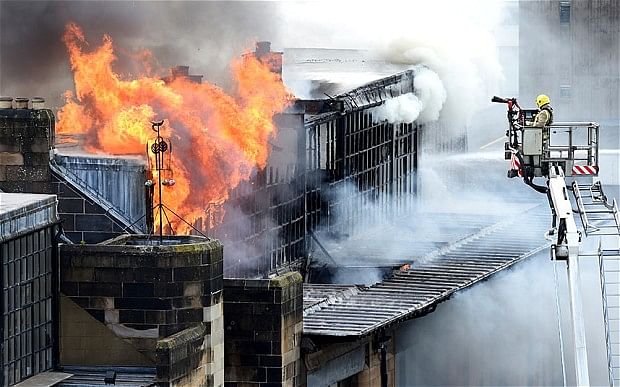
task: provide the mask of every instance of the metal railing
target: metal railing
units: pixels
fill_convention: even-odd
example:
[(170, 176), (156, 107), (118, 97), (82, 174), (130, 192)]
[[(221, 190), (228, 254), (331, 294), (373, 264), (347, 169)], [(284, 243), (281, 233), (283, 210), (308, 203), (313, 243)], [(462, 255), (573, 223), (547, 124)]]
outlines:
[[(543, 153), (542, 162), (548, 162), (553, 164), (562, 163), (566, 163), (566, 173), (570, 173), (574, 165), (577, 165), (598, 166), (599, 154), (599, 124), (594, 122), (557, 122), (544, 128), (549, 131), (549, 141), (543, 142), (544, 146)], [(563, 144), (553, 144), (554, 140), (558, 139), (562, 133), (566, 134), (566, 138)]]

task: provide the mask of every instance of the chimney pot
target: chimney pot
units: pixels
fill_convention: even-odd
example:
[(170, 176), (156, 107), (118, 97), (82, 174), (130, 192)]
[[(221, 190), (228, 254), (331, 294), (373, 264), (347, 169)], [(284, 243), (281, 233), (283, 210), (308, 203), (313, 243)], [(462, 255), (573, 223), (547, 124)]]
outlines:
[(15, 109), (28, 109), (29, 98), (20, 97), (16, 97), (14, 101), (15, 101)]
[(269, 53), (271, 50), (270, 45), (271, 47), (271, 42), (267, 41), (260, 41), (256, 43), (256, 55), (260, 57), (261, 56)]
[(13, 98), (11, 97), (0, 97), (0, 109), (11, 109), (12, 107)]
[(42, 97), (33, 97), (32, 100), (32, 109), (37, 110), (46, 108), (45, 107), (45, 99)]

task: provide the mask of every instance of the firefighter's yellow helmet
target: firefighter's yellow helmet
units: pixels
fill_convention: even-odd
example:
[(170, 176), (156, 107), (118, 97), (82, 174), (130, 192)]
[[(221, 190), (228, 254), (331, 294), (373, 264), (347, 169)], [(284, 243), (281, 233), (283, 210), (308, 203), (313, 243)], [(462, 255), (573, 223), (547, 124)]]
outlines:
[(549, 103), (550, 103), (550, 99), (547, 95), (541, 94), (536, 97), (536, 103), (539, 109), (540, 108)]

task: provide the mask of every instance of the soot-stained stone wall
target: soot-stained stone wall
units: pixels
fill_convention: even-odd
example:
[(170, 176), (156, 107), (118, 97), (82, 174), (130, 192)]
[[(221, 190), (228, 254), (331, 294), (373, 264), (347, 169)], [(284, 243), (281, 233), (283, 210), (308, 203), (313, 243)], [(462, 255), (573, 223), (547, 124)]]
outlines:
[(32, 193), (51, 193), (49, 159), (49, 152), (53, 144), (54, 123), (55, 119), (51, 110), (47, 109), (34, 110), (30, 109), (0, 109), (0, 190), (11, 193), (25, 192)]
[(108, 213), (101, 205), (89, 199), (81, 192), (53, 174), (51, 179), (53, 191), (58, 197), (58, 206), (59, 216), (62, 221), (62, 226), (66, 236), (74, 243), (80, 243), (95, 244), (118, 236), (124, 233), (125, 226)]
[(260, 280), (228, 279), (224, 281), (225, 351), (225, 378), (226, 386), (297, 386), (301, 385), (300, 375), (301, 371), (300, 348), (303, 325), (303, 301), (302, 278), (298, 272), (291, 272), (275, 278)]
[[(223, 280), (222, 245), (216, 240), (190, 236), (180, 237), (167, 237), (164, 245), (159, 245), (142, 234), (116, 238), (97, 245), (62, 245), (61, 250), (61, 293), (70, 299), (156, 364), (159, 384), (163, 386), (170, 385), (223, 385), (223, 353), (224, 349), (223, 336), (222, 293)], [(203, 331), (197, 338), (196, 329)], [(191, 346), (186, 338), (192, 338)], [(65, 346), (63, 350), (72, 350)]]
[(57, 194), (59, 203), (58, 207), (61, 220), (67, 237), (75, 243), (97, 243), (123, 234), (124, 225), (110, 214), (99, 204), (87, 198), (85, 194), (68, 184), (65, 177), (56, 174), (50, 170), (50, 150), (54, 148), (55, 117), (50, 109), (0, 109), (0, 190), (9, 193), (40, 193)]

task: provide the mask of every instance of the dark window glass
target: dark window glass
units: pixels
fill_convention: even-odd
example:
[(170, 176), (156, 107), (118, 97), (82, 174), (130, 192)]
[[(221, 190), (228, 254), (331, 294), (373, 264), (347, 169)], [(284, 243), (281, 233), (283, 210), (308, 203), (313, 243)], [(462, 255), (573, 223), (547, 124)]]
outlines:
[(4, 307), (1, 316), (4, 326), (2, 337), (4, 350), (0, 368), (4, 375), (4, 384), (14, 384), (31, 375), (47, 370), (51, 367), (51, 341), (46, 332), (51, 332), (51, 304), (52, 300), (51, 287), (51, 230), (44, 230), (23, 236), (0, 245), (3, 274), (1, 278)]
[(560, 4), (560, 22), (563, 23), (570, 23), (570, 8), (571, 6), (569, 1), (561, 1)]
[(569, 85), (561, 85), (560, 88), (560, 97), (563, 98), (567, 98), (567, 99), (571, 97), (571, 86)]

